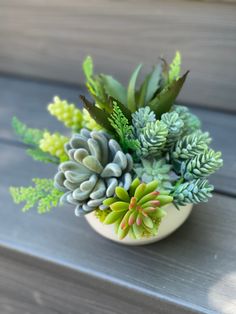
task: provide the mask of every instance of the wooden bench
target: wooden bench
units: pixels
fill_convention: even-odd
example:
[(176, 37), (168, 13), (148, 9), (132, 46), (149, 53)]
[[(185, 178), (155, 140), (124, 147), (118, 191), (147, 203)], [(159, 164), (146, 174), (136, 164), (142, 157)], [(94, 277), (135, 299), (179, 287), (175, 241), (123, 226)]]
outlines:
[[(66, 314), (89, 313), (93, 314), (190, 313), (236, 313), (236, 211), (236, 147), (235, 143), (236, 121), (235, 91), (236, 87), (236, 61), (234, 52), (236, 47), (236, 3), (221, 3), (182, 1), (137, 1), (115, 2), (107, 0), (86, 2), (69, 0), (43, 2), (39, 0), (32, 1), (0, 0), (0, 145), (1, 153), (0, 172), (1, 176), (0, 185), (1, 212), (0, 227), (0, 313), (7, 314)], [(210, 180), (215, 186), (214, 197), (206, 204), (197, 205), (187, 222), (175, 233), (161, 242), (143, 247), (126, 247), (107, 241), (96, 234), (83, 219), (76, 219), (71, 208), (61, 207), (46, 215), (39, 215), (34, 211), (24, 214), (20, 212), (20, 207), (13, 204), (8, 191), (9, 185), (29, 185), (32, 177), (48, 177), (56, 171), (53, 167), (32, 161), (25, 153), (23, 145), (18, 142), (10, 128), (11, 117), (15, 115), (32, 127), (47, 128), (51, 130), (62, 130), (62, 126), (46, 112), (46, 104), (56, 95), (78, 103), (78, 94), (84, 91), (80, 85), (83, 79), (80, 69), (82, 59), (88, 53), (93, 54), (98, 70), (115, 73), (124, 81), (137, 62), (144, 60), (147, 65), (152, 64), (160, 53), (171, 57), (177, 48), (183, 51), (184, 67), (192, 67), (190, 78), (179, 99), (185, 104), (190, 104), (192, 111), (199, 115), (203, 122), (203, 128), (211, 132), (214, 148), (223, 151), (224, 167)]]

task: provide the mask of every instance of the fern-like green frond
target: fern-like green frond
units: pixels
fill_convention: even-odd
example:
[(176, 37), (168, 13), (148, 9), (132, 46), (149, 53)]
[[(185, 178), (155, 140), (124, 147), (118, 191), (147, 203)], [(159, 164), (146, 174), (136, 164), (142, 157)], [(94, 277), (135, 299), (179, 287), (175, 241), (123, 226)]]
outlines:
[(170, 65), (169, 76), (169, 83), (173, 82), (174, 80), (178, 80), (180, 76), (181, 68), (181, 55), (179, 51), (177, 51), (173, 60)]
[(139, 141), (134, 138), (133, 129), (131, 125), (130, 126), (127, 118), (126, 118), (119, 107), (115, 101), (113, 103), (113, 111), (111, 115), (111, 118), (109, 118), (111, 125), (114, 129), (119, 137), (119, 141), (124, 151), (128, 151), (129, 149), (134, 150), (134, 151), (139, 149), (140, 145)]
[(25, 187), (10, 187), (10, 192), (12, 196), (15, 203), (18, 204), (22, 202), (26, 202), (22, 210), (24, 212), (28, 211), (31, 207), (37, 206), (38, 213), (43, 213), (50, 212), (51, 208), (56, 207), (59, 203), (60, 198), (64, 193), (55, 188), (53, 180), (44, 178), (43, 179), (39, 178), (35, 178), (32, 180), (35, 186)]
[(22, 122), (17, 118), (15, 117), (13, 117), (12, 122), (12, 127), (14, 131), (21, 139), (23, 143), (31, 145), (38, 145), (45, 131), (46, 130), (42, 130), (31, 128), (29, 128)]
[(33, 158), (34, 160), (46, 163), (52, 162), (50, 163), (58, 164), (60, 163), (60, 159), (59, 158), (41, 150), (42, 149), (36, 148), (31, 148), (33, 149), (28, 149), (26, 150), (27, 154)]

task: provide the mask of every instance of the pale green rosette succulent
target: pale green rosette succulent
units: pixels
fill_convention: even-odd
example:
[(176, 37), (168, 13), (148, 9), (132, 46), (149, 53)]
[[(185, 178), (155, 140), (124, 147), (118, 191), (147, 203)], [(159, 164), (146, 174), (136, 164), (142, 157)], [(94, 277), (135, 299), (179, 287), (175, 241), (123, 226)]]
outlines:
[(159, 184), (159, 189), (162, 190), (169, 190), (172, 188), (171, 179), (171, 173), (172, 165), (168, 164), (164, 158), (162, 158), (158, 160), (154, 159), (155, 160), (142, 159), (141, 162), (134, 165), (134, 170), (138, 177), (138, 178), (142, 180), (143, 182), (148, 183), (154, 180), (157, 180)]
[(75, 214), (79, 215), (88, 213), (98, 208), (104, 209), (103, 202), (106, 198), (114, 196), (116, 186), (124, 187), (127, 191), (132, 181), (131, 171), (133, 167), (133, 161), (130, 155), (123, 152), (118, 142), (110, 138), (108, 134), (102, 131), (96, 131), (90, 132), (86, 129), (82, 129), (79, 134), (74, 134), (68, 144), (66, 144), (65, 149), (70, 159), (69, 161), (60, 164), (58, 172), (55, 177), (55, 187), (64, 192), (61, 201), (76, 205)]

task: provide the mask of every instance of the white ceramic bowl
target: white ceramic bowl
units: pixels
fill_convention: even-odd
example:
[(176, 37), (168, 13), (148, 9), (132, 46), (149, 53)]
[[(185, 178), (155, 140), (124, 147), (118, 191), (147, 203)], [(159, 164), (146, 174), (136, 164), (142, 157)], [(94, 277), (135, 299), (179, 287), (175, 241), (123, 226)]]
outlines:
[(158, 234), (154, 237), (138, 239), (133, 239), (128, 236), (121, 240), (118, 237), (114, 230), (114, 225), (108, 225), (102, 224), (93, 212), (84, 216), (92, 228), (98, 233), (104, 237), (116, 242), (126, 245), (143, 245), (151, 243), (156, 242), (166, 237), (172, 233), (183, 224), (190, 214), (192, 209), (193, 204), (189, 204), (185, 206), (180, 206), (180, 210), (177, 210), (173, 204), (168, 204), (164, 208), (167, 214), (162, 220), (159, 227)]

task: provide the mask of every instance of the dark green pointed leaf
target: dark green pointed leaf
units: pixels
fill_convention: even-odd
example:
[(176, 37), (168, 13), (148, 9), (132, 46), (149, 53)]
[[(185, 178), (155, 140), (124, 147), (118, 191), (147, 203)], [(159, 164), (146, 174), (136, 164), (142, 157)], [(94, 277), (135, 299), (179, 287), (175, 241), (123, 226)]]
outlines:
[(144, 80), (137, 94), (137, 100), (138, 108), (144, 107), (146, 104), (145, 97), (146, 99), (147, 88), (151, 73), (149, 73)]
[(146, 93), (145, 98), (145, 104), (146, 104), (150, 101), (157, 90), (160, 86), (161, 75), (162, 71), (162, 66), (163, 65), (159, 64), (158, 65), (154, 67), (153, 71), (151, 73), (150, 77), (148, 81)]
[(171, 108), (181, 89), (184, 83), (189, 72), (188, 70), (182, 77), (177, 80), (174, 81), (152, 100), (149, 104), (150, 108), (156, 113), (158, 119), (160, 119), (161, 115), (166, 112), (168, 112)]
[(136, 111), (136, 101), (135, 97), (136, 91), (135, 86), (136, 88), (136, 81), (139, 73), (142, 66), (142, 64), (140, 64), (135, 70), (131, 76), (128, 86), (127, 95), (127, 105), (129, 109), (132, 113)]
[(162, 75), (161, 86), (161, 90), (168, 84), (169, 76), (169, 66), (167, 62), (164, 58), (161, 58), (162, 64)]
[(120, 102), (125, 105), (127, 101), (127, 92), (124, 86), (119, 82), (112, 77), (107, 75), (101, 74), (101, 75), (106, 93), (110, 96), (116, 99)]
[(104, 128), (109, 131), (114, 132), (113, 127), (111, 126), (109, 121), (109, 117), (108, 113), (103, 110), (102, 110), (94, 105), (86, 99), (86, 97), (82, 95), (80, 95), (80, 97), (84, 104), (84, 106), (87, 110), (93, 119)]

